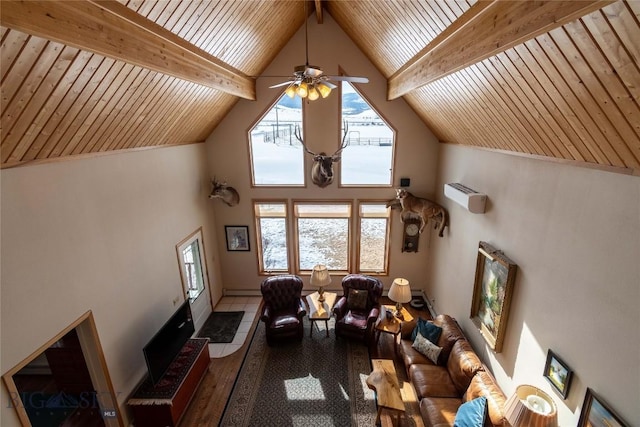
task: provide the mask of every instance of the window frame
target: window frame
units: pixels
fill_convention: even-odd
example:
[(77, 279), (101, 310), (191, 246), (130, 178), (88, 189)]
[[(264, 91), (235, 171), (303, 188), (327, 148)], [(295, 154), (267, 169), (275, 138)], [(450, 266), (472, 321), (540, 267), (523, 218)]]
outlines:
[[(335, 174), (338, 177), (337, 182), (338, 188), (393, 188), (393, 184), (395, 181), (396, 161), (397, 137), (398, 132), (390, 123), (383, 114), (381, 114), (369, 98), (364, 95), (355, 84), (348, 82), (342, 82), (342, 83), (349, 84), (354, 90), (371, 108), (392, 132), (393, 134), (392, 149), (390, 165), (390, 180), (389, 184), (343, 184), (343, 161), (338, 162), (339, 164), (339, 173)], [(344, 119), (343, 112), (343, 93), (342, 84), (339, 87), (339, 103), (340, 119), (339, 130), (340, 140), (342, 140), (343, 130), (342, 124)], [(344, 71), (340, 68), (340, 74), (345, 75)]]
[[(296, 206), (301, 205), (346, 205), (349, 209), (349, 213), (347, 217), (342, 217), (325, 216), (325, 218), (347, 218), (347, 224), (348, 228), (347, 233), (347, 255), (346, 259), (347, 263), (345, 270), (329, 269), (330, 273), (338, 275), (347, 274), (352, 270), (353, 260), (351, 256), (352, 252), (354, 236), (353, 235), (353, 215), (354, 201), (351, 199), (339, 199), (317, 200), (295, 199), (291, 201), (291, 223), (293, 235), (293, 240), (294, 246), (293, 250), (294, 262), (294, 270), (296, 274), (307, 275), (311, 275), (311, 269), (304, 269), (300, 268), (300, 249), (298, 219), (300, 218), (297, 213)], [(320, 216), (310, 216), (307, 218), (320, 218)]]
[[(253, 121), (246, 133), (249, 165), (250, 177), (250, 188), (307, 188), (307, 172), (308, 162), (305, 153), (304, 147), (300, 146), (302, 158), (302, 184), (257, 184), (254, 167), (254, 157), (251, 134), (253, 129), (259, 124), (280, 101), (283, 97), (288, 96), (283, 92), (281, 96), (276, 96), (273, 101), (259, 116), (257, 120)], [(305, 127), (305, 102), (302, 102), (301, 110), (300, 131), (301, 131), (303, 140), (304, 139), (306, 125)]]
[[(290, 232), (291, 224), (291, 208), (288, 199), (252, 199), (252, 206), (255, 225), (256, 251), (258, 266), (258, 274), (268, 276), (268, 275), (289, 274), (292, 272), (292, 241)], [(281, 216), (258, 216), (256, 208), (261, 204), (280, 204), (284, 205), (284, 211), (285, 229), (286, 233), (285, 237), (287, 250), (287, 270), (278, 269), (268, 270), (264, 268), (264, 257), (262, 241), (262, 229), (260, 222), (260, 218), (281, 218)]]
[[(365, 274), (373, 276), (385, 276), (389, 274), (389, 263), (391, 242), (390, 241), (392, 221), (392, 211), (390, 207), (386, 207), (387, 215), (385, 216), (362, 216), (361, 206), (365, 205), (376, 205), (385, 206), (388, 202), (388, 200), (375, 199), (358, 199), (356, 202), (356, 227), (353, 231), (357, 233), (356, 240), (355, 271), (360, 274)], [(362, 230), (362, 219), (365, 218), (379, 218), (378, 217), (387, 219), (385, 234), (384, 265), (383, 269), (378, 271), (368, 270), (363, 270), (361, 266), (361, 252)]]

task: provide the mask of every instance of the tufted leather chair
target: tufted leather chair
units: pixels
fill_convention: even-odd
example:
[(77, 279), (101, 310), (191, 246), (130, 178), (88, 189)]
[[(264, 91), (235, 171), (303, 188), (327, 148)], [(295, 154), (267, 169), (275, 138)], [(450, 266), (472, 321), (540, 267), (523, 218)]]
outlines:
[[(344, 277), (342, 281), (343, 295), (335, 305), (333, 311), (335, 316), (336, 322), (335, 330), (336, 336), (340, 336), (361, 339), (368, 343), (372, 335), (372, 328), (379, 315), (380, 305), (378, 301), (382, 294), (383, 286), (379, 280), (373, 277), (359, 274), (351, 274)], [(358, 293), (353, 291), (362, 291), (366, 292), (366, 297), (359, 301), (355, 297)]]
[(306, 307), (301, 297), (303, 282), (300, 277), (293, 275), (280, 275), (268, 277), (261, 284), (261, 290), (264, 302), (263, 311), (260, 319), (265, 322), (267, 344), (272, 346), (275, 340), (292, 338), (301, 340), (303, 336), (303, 319), (306, 314)]

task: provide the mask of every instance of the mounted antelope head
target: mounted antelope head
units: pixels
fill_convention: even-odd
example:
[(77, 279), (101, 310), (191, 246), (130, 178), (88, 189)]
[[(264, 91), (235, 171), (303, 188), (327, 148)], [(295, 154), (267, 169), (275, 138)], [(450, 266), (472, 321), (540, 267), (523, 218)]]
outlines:
[(333, 163), (341, 160), (340, 152), (348, 145), (348, 141), (346, 137), (348, 133), (348, 124), (345, 120), (344, 125), (344, 134), (339, 148), (332, 155), (328, 155), (324, 152), (316, 153), (308, 149), (304, 142), (300, 131), (300, 127), (296, 125), (295, 130), (295, 136), (302, 145), (305, 151), (313, 156), (314, 163), (311, 172), (311, 179), (314, 184), (322, 188), (326, 187), (333, 182), (334, 173), (333, 172)]
[(216, 198), (220, 198), (223, 202), (229, 206), (234, 206), (238, 204), (240, 199), (237, 191), (232, 187), (228, 186), (226, 182), (221, 183), (217, 181), (215, 177), (211, 180), (212, 190), (209, 196), (210, 199)]

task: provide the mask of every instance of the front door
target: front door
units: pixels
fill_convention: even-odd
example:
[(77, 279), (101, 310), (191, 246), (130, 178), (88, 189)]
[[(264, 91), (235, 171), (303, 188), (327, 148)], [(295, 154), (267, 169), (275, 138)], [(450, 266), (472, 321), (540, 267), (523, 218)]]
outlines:
[(194, 322), (194, 326), (196, 331), (200, 329), (212, 311), (208, 274), (201, 227), (176, 246), (180, 267), (182, 281), (185, 298), (189, 299)]

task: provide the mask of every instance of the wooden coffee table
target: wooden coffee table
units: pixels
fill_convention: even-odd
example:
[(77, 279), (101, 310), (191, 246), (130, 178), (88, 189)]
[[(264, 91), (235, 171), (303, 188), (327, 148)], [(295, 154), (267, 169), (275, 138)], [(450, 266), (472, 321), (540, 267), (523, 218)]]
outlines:
[(399, 416), (405, 413), (405, 404), (402, 397), (401, 388), (399, 384), (393, 360), (385, 359), (371, 359), (373, 369), (372, 373), (367, 377), (366, 382), (368, 387), (376, 392), (376, 396), (378, 408), (376, 421), (376, 425), (380, 425), (380, 417), (383, 409), (392, 410)]
[(306, 299), (309, 310), (308, 317), (311, 322), (310, 337), (312, 336), (315, 321), (324, 321), (326, 329), (326, 336), (329, 336), (328, 320), (330, 319), (332, 313), (331, 313), (337, 297), (337, 293), (327, 292), (325, 290), (324, 295), (325, 299), (323, 303), (318, 302), (319, 293), (315, 292), (306, 296)]

